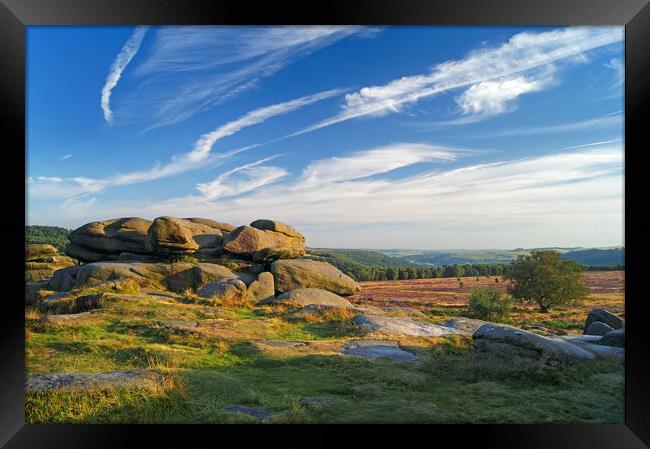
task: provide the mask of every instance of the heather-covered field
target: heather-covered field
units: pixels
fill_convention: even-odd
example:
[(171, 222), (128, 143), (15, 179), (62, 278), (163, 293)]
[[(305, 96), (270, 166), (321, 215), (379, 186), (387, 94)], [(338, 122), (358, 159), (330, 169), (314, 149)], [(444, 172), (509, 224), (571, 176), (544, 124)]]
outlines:
[[(508, 284), (502, 277), (480, 277), (444, 278), (360, 282), (362, 290), (351, 298), (352, 302), (380, 307), (393, 306), (406, 306), (429, 312), (435, 318), (445, 319), (449, 316), (458, 316), (465, 307), (471, 290), (479, 286), (495, 286), (505, 292)], [(605, 308), (618, 315), (624, 316), (624, 271), (586, 272), (586, 282), (590, 290), (589, 296), (582, 304), (557, 307), (546, 313), (540, 313), (537, 306), (533, 304), (517, 304), (511, 317), (512, 324), (517, 325), (538, 327), (553, 333), (581, 333), (586, 316), (593, 308)]]

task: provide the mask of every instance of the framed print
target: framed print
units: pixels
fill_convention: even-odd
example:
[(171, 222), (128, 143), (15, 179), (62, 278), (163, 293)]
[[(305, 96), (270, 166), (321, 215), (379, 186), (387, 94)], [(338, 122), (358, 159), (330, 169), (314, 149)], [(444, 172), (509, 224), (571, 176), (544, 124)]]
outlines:
[(400, 430), (507, 448), (590, 447), (644, 448), (650, 443), (649, 359), (643, 280), (648, 241), (644, 185), (650, 7), (644, 1), (490, 2), (359, 1), (323, 3), (304, 10), (274, 4), (252, 8), (229, 2), (2, 1), (2, 120), (8, 125), (6, 197), (13, 200), (3, 223), (8, 257), (2, 338), (2, 443), (9, 447), (120, 447), (141, 436), (156, 444), (228, 434), (301, 432), (336, 439), (340, 429), (381, 437)]

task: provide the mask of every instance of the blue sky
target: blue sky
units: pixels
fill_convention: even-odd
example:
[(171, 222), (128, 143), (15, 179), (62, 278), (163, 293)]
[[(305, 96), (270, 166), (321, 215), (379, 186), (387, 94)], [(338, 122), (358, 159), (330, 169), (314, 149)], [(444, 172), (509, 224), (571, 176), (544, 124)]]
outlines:
[(304, 232), (310, 246), (362, 248), (502, 248), (556, 246), (610, 246), (623, 244), (623, 27), (417, 27), (29, 27), (27, 34), (27, 222), (75, 228), (88, 221), (127, 216), (201, 216), (242, 225), (261, 217), (286, 221)]

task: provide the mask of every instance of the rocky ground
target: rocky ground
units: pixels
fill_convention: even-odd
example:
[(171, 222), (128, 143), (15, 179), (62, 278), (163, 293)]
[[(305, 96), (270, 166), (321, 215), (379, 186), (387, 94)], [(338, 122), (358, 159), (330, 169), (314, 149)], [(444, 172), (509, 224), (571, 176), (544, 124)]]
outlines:
[[(433, 307), (393, 298), (390, 303), (374, 300), (368, 291), (334, 267), (305, 257), (303, 235), (286, 224), (262, 219), (240, 228), (207, 219), (162, 217), (153, 221), (129, 218), (90, 223), (73, 232), (67, 254), (82, 262), (55, 270), (49, 275), (30, 276), (26, 291), (27, 423), (73, 422), (269, 422), (623, 422), (623, 319), (602, 309), (582, 313), (582, 331), (559, 336), (556, 328), (488, 323), (461, 318), (457, 307)], [(64, 257), (47, 248), (27, 248), (28, 257)]]

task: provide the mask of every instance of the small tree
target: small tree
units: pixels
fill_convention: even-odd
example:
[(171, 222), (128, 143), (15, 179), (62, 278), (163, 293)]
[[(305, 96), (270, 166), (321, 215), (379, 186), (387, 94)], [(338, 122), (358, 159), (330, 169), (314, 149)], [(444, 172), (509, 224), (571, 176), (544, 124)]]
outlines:
[(577, 304), (588, 294), (588, 289), (584, 281), (584, 275), (585, 267), (571, 260), (562, 260), (559, 253), (552, 251), (534, 251), (529, 255), (521, 255), (511, 265), (505, 277), (511, 280), (512, 284), (508, 286), (508, 291), (517, 300), (537, 303), (541, 312), (546, 312), (552, 307), (565, 304)]
[(494, 286), (478, 287), (471, 291), (465, 315), (470, 318), (480, 319), (489, 321), (498, 322), (505, 320), (511, 313), (514, 303), (513, 299), (508, 295), (501, 292)]

